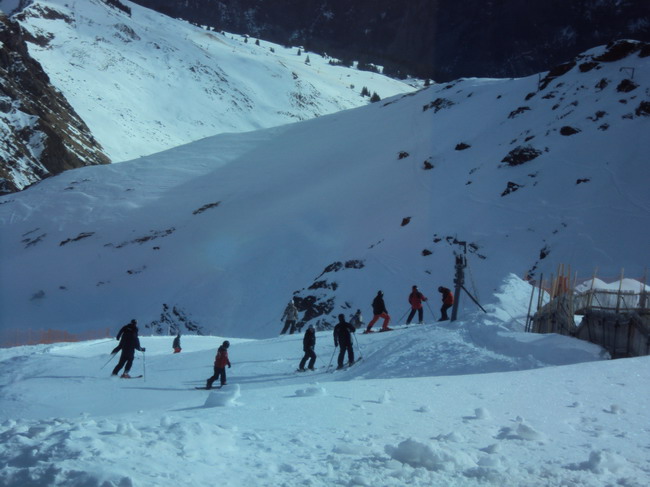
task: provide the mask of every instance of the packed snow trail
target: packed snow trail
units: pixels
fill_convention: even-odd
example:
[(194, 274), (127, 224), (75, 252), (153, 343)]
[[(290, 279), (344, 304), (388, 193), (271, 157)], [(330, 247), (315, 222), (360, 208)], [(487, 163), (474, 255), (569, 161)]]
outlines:
[[(478, 374), (486, 363), (511, 369), (520, 359), (483, 351), (475, 344), (461, 346), (461, 330), (438, 330), (428, 324), (419, 329), (374, 335), (358, 342), (366, 355), (361, 363), (339, 374), (320, 374), (316, 384), (309, 375), (291, 372), (300, 357), (300, 337), (295, 335), (260, 341), (231, 341), (231, 378), (224, 390), (200, 392), (188, 389), (209, 375), (215, 348), (221, 337), (184, 337), (184, 352), (173, 355), (169, 349), (172, 338), (141, 338), (153, 355), (146, 382), (135, 383), (79, 372), (101, 362), (105, 355), (95, 355), (100, 344), (91, 342), (59, 346), (23, 347), (23, 353), (3, 360), (3, 383), (0, 483), (8, 487), (39, 486), (209, 485), (216, 478), (225, 486), (282, 485), (438, 486), (567, 485), (594, 487), (615, 483), (640, 487), (649, 481), (647, 440), (649, 359), (605, 361), (504, 373)], [(427, 353), (406, 347), (426, 334), (441, 336), (427, 364), (422, 362)], [(598, 352), (588, 344), (560, 337), (537, 337), (561, 340), (575, 353), (598, 358)], [(361, 368), (373, 363), (375, 378), (386, 374), (401, 375), (400, 379), (361, 379), (370, 372)], [(429, 376), (431, 370), (464, 371), (467, 375)], [(326, 355), (330, 333), (321, 332), (321, 354)], [(565, 352), (559, 350), (555, 362), (566, 362)], [(23, 405), (7, 416), (10, 403)], [(443, 346), (451, 346), (449, 355), (438, 354)], [(534, 353), (536, 347), (523, 344), (522, 348)], [(442, 366), (453, 355), (454, 365)], [(524, 368), (533, 362), (519, 362)]]
[[(306, 486), (427, 486), (500, 487), (504, 485), (600, 487), (604, 485), (644, 486), (650, 484), (649, 409), (650, 357), (610, 361), (598, 346), (558, 335), (531, 335), (516, 331), (526, 297), (512, 302), (513, 288), (507, 286), (488, 315), (478, 314), (464, 322), (415, 325), (390, 332), (358, 336), (354, 346), (364, 358), (352, 367), (334, 374), (294, 372), (303, 354), (301, 333), (258, 341), (230, 338), (228, 386), (214, 391), (195, 391), (212, 373), (213, 356), (224, 337), (182, 336), (183, 352), (172, 354), (173, 337), (140, 337), (147, 350), (147, 381), (122, 381), (101, 368), (116, 342), (111, 340), (0, 349), (0, 485), (8, 487), (87, 487), (212, 485), (217, 477), (220, 485), (238, 487), (265, 485)], [(317, 365), (323, 370), (335, 349), (331, 331), (317, 332)], [(142, 356), (137, 354), (132, 374), (142, 369)]]

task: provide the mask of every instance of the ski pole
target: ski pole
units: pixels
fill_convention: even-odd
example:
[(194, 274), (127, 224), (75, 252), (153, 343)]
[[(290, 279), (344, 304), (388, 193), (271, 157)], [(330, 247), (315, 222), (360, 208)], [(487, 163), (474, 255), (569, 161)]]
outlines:
[(328, 370), (330, 369), (333, 358), (336, 351), (337, 345), (335, 345), (334, 349), (332, 354), (328, 365), (326, 370)]
[(353, 334), (357, 348), (359, 351), (359, 360), (363, 359), (361, 348), (359, 345), (358, 340), (356, 336), (356, 333), (353, 333)]
[(428, 300), (426, 303), (432, 315), (433, 319), (435, 319), (435, 314), (431, 308), (428, 302)]
[(146, 364), (145, 353), (143, 350), (143, 381), (146, 382)]
[(403, 319), (409, 311), (409, 309), (407, 309), (407, 310), (398, 321), (397, 324), (401, 323)]
[(100, 369), (101, 370), (116, 356), (117, 352), (112, 354), (111, 354), (108, 360)]

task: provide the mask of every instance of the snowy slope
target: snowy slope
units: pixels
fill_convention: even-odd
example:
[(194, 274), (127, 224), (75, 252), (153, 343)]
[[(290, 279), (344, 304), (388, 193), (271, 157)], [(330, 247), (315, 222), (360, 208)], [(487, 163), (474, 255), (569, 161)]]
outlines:
[[(176, 307), (206, 333), (256, 338), (278, 334), (284, 304), (293, 296), (300, 300), (301, 318), (308, 312), (321, 326), (334, 323), (336, 314), (359, 308), (368, 317), (372, 298), (382, 288), (395, 322), (407, 309), (406, 297), (414, 283), (429, 297), (437, 319), (438, 285), (452, 285), (454, 253), (462, 250), (454, 239), (468, 242), (468, 287), (483, 301), (508, 273), (551, 276), (562, 262), (586, 279), (598, 268), (600, 276), (617, 276), (623, 267), (628, 277), (641, 277), (647, 262), (647, 240), (650, 217), (648, 152), (650, 119), (642, 110), (649, 85), (650, 65), (637, 49), (619, 61), (601, 63), (589, 72), (574, 67), (537, 93), (538, 77), (515, 80), (465, 80), (309, 121), (251, 133), (220, 135), (123, 164), (72, 171), (0, 201), (0, 303), (2, 327), (58, 328), (73, 331), (116, 327), (134, 317), (150, 325), (166, 308)], [(538, 157), (515, 166), (501, 161), (520, 145), (540, 152)], [(617, 91), (625, 66), (635, 66), (635, 90)], [(607, 52), (603, 47), (583, 58), (585, 62)], [(565, 125), (581, 131), (572, 135), (560, 134)], [(460, 305), (468, 311), (476, 309), (466, 298)], [(458, 151), (461, 142), (471, 147)]]
[(55, 86), (59, 88), (88, 125), (108, 156), (115, 162), (136, 158), (219, 133), (248, 131), (307, 119), (367, 104), (369, 99), (360, 95), (363, 86), (383, 97), (413, 91), (410, 85), (378, 74), (329, 65), (329, 59), (302, 51), (298, 56), (298, 47), (285, 47), (236, 35), (214, 32), (157, 13), (127, 1), (121, 2), (131, 9), (131, 15), (100, 0), (37, 0), (15, 17), (34, 38), (30, 48), (31, 55), (42, 64)]
[(231, 487), (268, 485), (303, 486), (535, 486), (564, 485), (594, 487), (606, 485), (645, 486), (650, 480), (648, 444), (648, 358), (607, 361), (598, 346), (566, 337), (513, 333), (499, 315), (520, 318), (528, 300), (528, 288), (512, 275), (503, 282), (498, 302), (488, 315), (476, 315), (464, 322), (420, 325), (385, 333), (357, 336), (355, 346), (360, 362), (347, 370), (328, 374), (327, 363), (335, 354), (330, 332), (318, 332), (316, 372), (293, 373), (302, 354), (302, 337), (295, 335), (262, 340), (231, 339), (228, 385), (215, 392), (193, 390), (211, 376), (214, 351), (224, 338), (183, 336), (181, 354), (171, 354), (171, 337), (140, 337), (146, 354), (138, 353), (132, 374), (146, 373), (144, 378), (128, 380), (107, 377), (115, 361), (104, 367), (116, 342), (111, 340), (0, 349), (0, 483), (5, 487), (162, 486), (217, 484)]

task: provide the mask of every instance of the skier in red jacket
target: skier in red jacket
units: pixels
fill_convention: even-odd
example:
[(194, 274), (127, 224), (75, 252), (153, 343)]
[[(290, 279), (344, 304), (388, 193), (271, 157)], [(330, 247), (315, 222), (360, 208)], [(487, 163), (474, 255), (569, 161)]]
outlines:
[(231, 364), (228, 355), (228, 350), (230, 343), (226, 340), (218, 349), (215, 359), (214, 366), (214, 375), (207, 380), (206, 389), (211, 389), (213, 383), (220, 378), (220, 382), (221, 386), (226, 385), (226, 374), (225, 367), (231, 368)]
[(437, 289), (442, 295), (441, 317), (438, 321), (445, 321), (450, 319), (447, 315), (447, 310), (453, 305), (454, 301), (454, 297), (450, 290), (447, 288), (441, 286)]
[(423, 322), (423, 311), (422, 302), (427, 301), (427, 298), (418, 290), (417, 286), (413, 285), (412, 287), (412, 291), (409, 296), (408, 300), (412, 308), (407, 320), (406, 325), (410, 324), (416, 312), (418, 313), (418, 319), (420, 324), (424, 323)]

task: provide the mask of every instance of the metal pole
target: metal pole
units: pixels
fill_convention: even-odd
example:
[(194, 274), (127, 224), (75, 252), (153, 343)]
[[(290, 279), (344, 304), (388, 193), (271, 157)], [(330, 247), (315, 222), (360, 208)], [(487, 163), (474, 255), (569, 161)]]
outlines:
[(464, 283), (464, 268), (466, 265), (465, 256), (460, 254), (456, 255), (455, 262), (455, 266), (456, 272), (454, 281), (455, 287), (454, 297), (454, 301), (452, 309), (451, 322), (456, 321), (458, 312), (459, 302), (461, 291), (463, 287)]
[(487, 314), (487, 312), (480, 304), (464, 286), (461, 287), (472, 300), (483, 312)]

